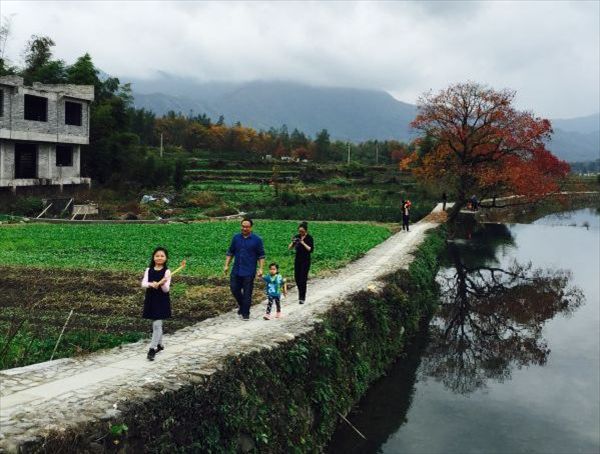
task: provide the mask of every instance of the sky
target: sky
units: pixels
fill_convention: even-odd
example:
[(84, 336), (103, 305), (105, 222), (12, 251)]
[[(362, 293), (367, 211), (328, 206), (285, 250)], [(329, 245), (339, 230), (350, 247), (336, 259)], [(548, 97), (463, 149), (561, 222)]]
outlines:
[(452, 83), (470, 81), (487, 84), (497, 89), (515, 89), (517, 107), (547, 118), (570, 118), (600, 112), (600, 1), (528, 1), (342, 2), (306, 2), (80, 1), (0, 1), (0, 15), (12, 25), (4, 56), (20, 65), (25, 44), (32, 34), (49, 36), (56, 42), (54, 56), (71, 63), (86, 52), (90, 53), (97, 67), (126, 83), (127, 78), (150, 79), (158, 77), (161, 71), (202, 81), (286, 80), (319, 85), (382, 89), (400, 100), (414, 104), (422, 93), (431, 90), (437, 92)]

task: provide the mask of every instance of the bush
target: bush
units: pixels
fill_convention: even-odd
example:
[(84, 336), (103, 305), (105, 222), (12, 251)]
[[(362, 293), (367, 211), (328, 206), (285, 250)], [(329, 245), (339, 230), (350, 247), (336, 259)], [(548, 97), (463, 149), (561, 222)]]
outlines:
[(367, 170), (367, 167), (357, 162), (353, 161), (343, 167), (345, 172), (348, 177), (364, 177), (365, 174)]
[(213, 192), (209, 191), (203, 191), (199, 192), (195, 192), (187, 196), (179, 205), (182, 206), (189, 206), (193, 207), (206, 208), (214, 206), (222, 203), (221, 199), (218, 195)]
[(184, 188), (185, 184), (185, 178), (186, 164), (182, 159), (178, 159), (175, 163), (173, 178), (173, 183), (176, 190), (180, 191)]
[(293, 206), (300, 203), (302, 199), (301, 196), (294, 192), (291, 192), (287, 190), (283, 190), (280, 194), (279, 197), (279, 201), (281, 205), (286, 206)]
[(23, 197), (17, 196), (14, 198), (9, 200), (5, 207), (7, 214), (15, 215), (30, 216), (37, 216), (43, 209), (43, 204), (41, 199), (37, 197), (29, 196)]
[(217, 217), (233, 215), (239, 213), (236, 209), (226, 204), (222, 204), (216, 207), (205, 211), (204, 214), (210, 217)]
[[(268, 206), (263, 210), (252, 213), (253, 217), (269, 219), (291, 219), (324, 220), (353, 221), (402, 222), (402, 215), (399, 205), (373, 205), (366, 202), (360, 203), (338, 200), (333, 203), (327, 201), (325, 196), (320, 200), (304, 204), (299, 201), (295, 204), (291, 204), (291, 200), (300, 199), (298, 195), (294, 195), (278, 206)], [(428, 214), (433, 208), (433, 204), (421, 203), (413, 203), (411, 213), (411, 222), (416, 222)]]

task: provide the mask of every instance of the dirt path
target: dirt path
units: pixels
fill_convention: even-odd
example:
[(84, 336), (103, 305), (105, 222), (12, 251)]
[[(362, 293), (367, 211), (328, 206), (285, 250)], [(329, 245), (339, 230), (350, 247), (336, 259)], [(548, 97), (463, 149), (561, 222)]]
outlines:
[(250, 322), (240, 321), (235, 313), (228, 313), (180, 330), (164, 339), (166, 350), (158, 354), (154, 362), (146, 361), (147, 341), (137, 343), (79, 358), (64, 359), (0, 372), (0, 449), (14, 450), (25, 441), (39, 436), (49, 429), (60, 429), (92, 419), (113, 417), (119, 414), (119, 402), (131, 399), (147, 399), (164, 388), (175, 389), (200, 377), (212, 374), (228, 354), (241, 354), (259, 348), (273, 348), (280, 342), (289, 340), (311, 329), (313, 324), (336, 302), (359, 290), (367, 288), (384, 275), (408, 265), (412, 258), (411, 252), (422, 242), (426, 231), (438, 225), (445, 217), (440, 205), (423, 220), (411, 226), (410, 232), (399, 232), (369, 251), (364, 256), (328, 277), (309, 281), (306, 304), (298, 305), (295, 289), (283, 302), (283, 318), (267, 321), (262, 319), (264, 307), (253, 306)]

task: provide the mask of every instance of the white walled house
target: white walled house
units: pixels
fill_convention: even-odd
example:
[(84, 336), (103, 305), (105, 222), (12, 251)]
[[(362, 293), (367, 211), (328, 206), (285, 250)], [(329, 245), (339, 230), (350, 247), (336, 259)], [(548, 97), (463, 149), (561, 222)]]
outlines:
[(19, 187), (50, 185), (60, 186), (67, 185), (91, 184), (91, 179), (81, 177), (81, 145), (89, 144), (89, 127), (90, 105), (94, 98), (94, 87), (90, 85), (74, 85), (66, 84), (50, 85), (35, 83), (31, 86), (25, 86), (20, 76), (1, 76), (0, 81), (0, 188), (10, 188), (14, 191)]

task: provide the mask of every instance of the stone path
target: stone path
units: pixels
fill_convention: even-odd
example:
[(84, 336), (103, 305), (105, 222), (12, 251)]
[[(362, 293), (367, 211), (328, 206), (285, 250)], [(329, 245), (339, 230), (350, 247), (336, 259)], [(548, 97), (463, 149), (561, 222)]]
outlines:
[(60, 429), (94, 419), (108, 420), (119, 415), (119, 402), (131, 399), (147, 399), (164, 389), (177, 389), (185, 383), (200, 382), (219, 368), (224, 357), (230, 354), (242, 354), (256, 349), (271, 348), (312, 329), (313, 324), (336, 302), (359, 290), (377, 286), (377, 280), (392, 271), (408, 266), (411, 260), (411, 254), (423, 239), (426, 231), (444, 221), (440, 204), (427, 218), (411, 226), (410, 232), (399, 232), (374, 248), (362, 257), (326, 278), (309, 280), (306, 305), (297, 305), (297, 295), (294, 289), (282, 303), (283, 318), (266, 321), (262, 319), (264, 306), (253, 306), (250, 322), (243, 322), (232, 312), (196, 324), (164, 337), (165, 351), (158, 354), (154, 363), (146, 360), (148, 341), (143, 341), (79, 358), (68, 358), (0, 372), (0, 450), (15, 451), (20, 444), (37, 437), (52, 429)]

